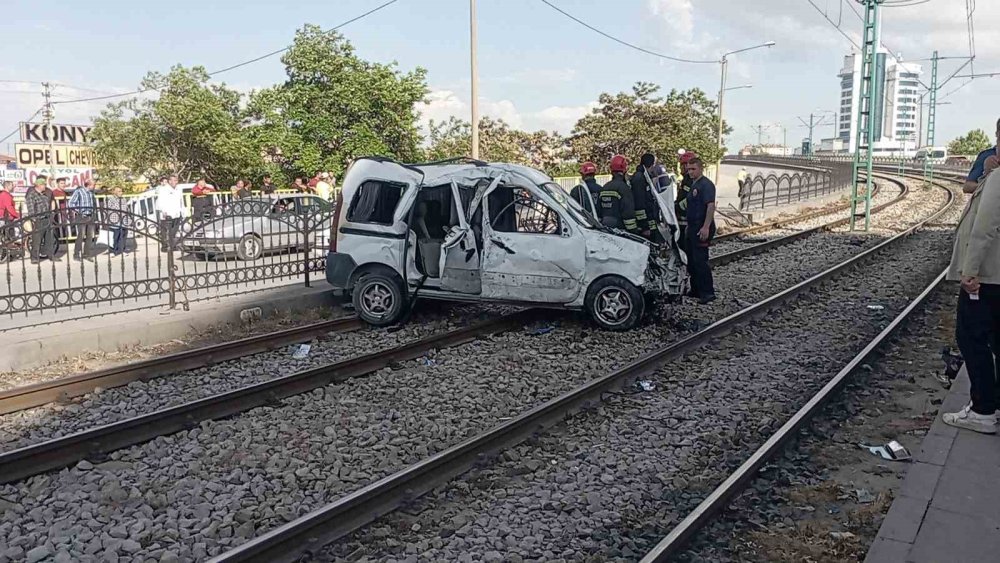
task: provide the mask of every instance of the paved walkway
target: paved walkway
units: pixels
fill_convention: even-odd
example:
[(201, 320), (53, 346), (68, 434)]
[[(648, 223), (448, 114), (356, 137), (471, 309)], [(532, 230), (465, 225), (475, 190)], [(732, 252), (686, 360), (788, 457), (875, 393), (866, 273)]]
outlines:
[[(944, 563), (987, 562), (1000, 561), (1000, 437), (953, 428), (944, 424), (939, 415), (926, 436), (919, 452), (913, 452), (915, 459), (865, 561), (869, 563), (923, 562)], [(964, 367), (940, 408), (940, 413), (957, 411), (968, 402), (969, 382)]]

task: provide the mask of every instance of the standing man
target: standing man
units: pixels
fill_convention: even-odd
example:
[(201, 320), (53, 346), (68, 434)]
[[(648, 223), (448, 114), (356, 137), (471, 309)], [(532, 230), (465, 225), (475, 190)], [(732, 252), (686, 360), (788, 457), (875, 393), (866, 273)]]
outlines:
[(122, 197), (123, 191), (121, 187), (115, 187), (112, 191), (112, 195), (108, 196), (105, 201), (105, 207), (107, 214), (107, 222), (113, 235), (113, 240), (111, 250), (112, 255), (117, 256), (125, 252), (125, 245), (127, 238), (127, 224), (129, 223), (127, 215), (128, 207), (127, 201)]
[(582, 164), (580, 168), (580, 173), (582, 178), (582, 182), (574, 187), (569, 195), (597, 220), (601, 220), (597, 209), (595, 202), (599, 200), (600, 192), (602, 188), (595, 178), (597, 171), (597, 167), (593, 162), (587, 161)]
[(12, 181), (7, 180), (0, 183), (0, 224), (13, 220), (18, 219), (20, 215), (14, 204), (13, 196), (11, 192), (13, 185)]
[(298, 193), (310, 193), (310, 188), (306, 185), (304, 179), (300, 176), (296, 176), (292, 188), (294, 190)]
[(997, 336), (1000, 325), (1000, 225), (1000, 173), (990, 173), (974, 192), (961, 218), (957, 229), (952, 258), (946, 275), (949, 280), (961, 282), (956, 322), (956, 338), (966, 366), (971, 386), (970, 393), (971, 402), (958, 412), (942, 414), (942, 419), (946, 424), (988, 434), (996, 433), (996, 417), (998, 386), (996, 375), (996, 354), (1000, 353)]
[(692, 181), (690, 192), (687, 196), (687, 218), (688, 268), (691, 280), (691, 296), (697, 297), (702, 305), (716, 300), (713, 278), (709, 261), (709, 247), (715, 232), (714, 216), (716, 205), (716, 187), (704, 174), (704, 164), (700, 158), (693, 158), (688, 164), (688, 171)]
[[(993, 147), (985, 150), (979, 153), (971, 170), (965, 182), (963, 189), (964, 193), (971, 193), (975, 192), (981, 182), (985, 180), (986, 176), (1000, 165), (1000, 157), (998, 157), (997, 144)], [(1000, 120), (997, 120), (995, 138), (1000, 144)]]
[(31, 219), (31, 263), (36, 264), (44, 257), (55, 262), (61, 261), (55, 257), (55, 242), (52, 221), (55, 205), (53, 193), (47, 186), (47, 178), (39, 175), (35, 180), (34, 187), (25, 194), (26, 217)]
[(263, 180), (261, 190), (264, 195), (270, 195), (275, 193), (277, 188), (273, 183), (271, 175), (268, 174), (263, 177)]
[(315, 187), (317, 195), (324, 200), (330, 201), (332, 195), (333, 189), (332, 185), (328, 181), (330, 177), (329, 173), (323, 172), (318, 175), (319, 179)]
[(638, 228), (636, 220), (631, 188), (625, 177), (628, 166), (627, 158), (622, 155), (615, 155), (610, 162), (610, 169), (612, 173), (612, 179), (599, 191), (599, 212), (602, 224), (612, 228), (624, 229), (633, 234), (638, 234)]
[(214, 214), (214, 188), (208, 185), (204, 178), (198, 178), (191, 191), (191, 196), (193, 217), (197, 222), (211, 218)]
[(236, 183), (231, 189), (233, 200), (238, 200), (247, 198), (251, 196), (250, 190), (248, 189), (244, 180), (240, 179)]
[(83, 186), (74, 190), (67, 206), (71, 215), (71, 219), (76, 226), (76, 236), (74, 244), (73, 259), (93, 261), (92, 253), (93, 239), (96, 235), (95, 214), (97, 210), (96, 199), (94, 195), (94, 180), (87, 180)]
[(738, 196), (742, 198), (744, 191), (744, 186), (749, 175), (745, 166), (741, 168), (737, 175), (738, 189)]
[(176, 174), (172, 174), (162, 181), (156, 192), (156, 205), (159, 218), (158, 227), (158, 235), (161, 240), (161, 251), (168, 252), (172, 250), (170, 241), (176, 233), (182, 219), (186, 214), (183, 190), (178, 185), (179, 179)]

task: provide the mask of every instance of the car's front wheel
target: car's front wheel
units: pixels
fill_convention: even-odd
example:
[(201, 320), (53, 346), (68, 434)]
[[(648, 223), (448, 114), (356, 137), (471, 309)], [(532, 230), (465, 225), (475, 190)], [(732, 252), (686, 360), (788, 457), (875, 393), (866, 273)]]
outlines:
[(610, 276), (601, 279), (592, 284), (588, 290), (585, 301), (586, 310), (593, 320), (604, 329), (615, 331), (625, 331), (636, 327), (641, 322), (645, 308), (645, 303), (641, 291), (634, 285), (627, 280), (616, 276)]
[(355, 310), (361, 319), (369, 324), (381, 327), (391, 325), (399, 321), (404, 315), (407, 296), (400, 279), (396, 275), (380, 271), (375, 271), (361, 276), (354, 285), (352, 300)]

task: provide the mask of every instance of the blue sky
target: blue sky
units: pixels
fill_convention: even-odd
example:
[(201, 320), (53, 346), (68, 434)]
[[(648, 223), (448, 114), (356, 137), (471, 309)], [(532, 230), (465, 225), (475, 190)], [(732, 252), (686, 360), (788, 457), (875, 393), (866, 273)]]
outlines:
[[(296, 28), (307, 22), (330, 27), (376, 6), (381, 0), (302, 0), (284, 5), (259, 0), (150, 2), (106, 0), (96, 3), (56, 0), (5, 0), (0, 36), (0, 138), (41, 105), (38, 85), (7, 83), (3, 80), (48, 81), (66, 85), (57, 88), (57, 100), (132, 89), (148, 70), (166, 70), (173, 64), (200, 64), (212, 71), (288, 44)], [(852, 45), (818, 12), (825, 11), (855, 38), (862, 24), (836, 0), (794, 0), (553, 0), (557, 5), (612, 34), (654, 50), (683, 57), (716, 59), (725, 51), (774, 40), (776, 48), (737, 55), (731, 61), (729, 86), (751, 83), (754, 88), (728, 92), (725, 118), (736, 128), (727, 145), (732, 148), (757, 139), (751, 125), (771, 125), (764, 138), (781, 143), (781, 124), (787, 128), (789, 143), (806, 135), (796, 118), (818, 109), (836, 109), (839, 85), (836, 74)], [(486, 114), (502, 117), (520, 127), (567, 130), (601, 92), (627, 90), (637, 80), (652, 81), (666, 89), (700, 87), (714, 98), (719, 88), (719, 66), (671, 63), (625, 48), (579, 26), (536, 0), (479, 0), (481, 106)], [(468, 115), (468, 0), (400, 0), (395, 4), (342, 30), (364, 58), (385, 62), (397, 60), (401, 68), (426, 67), (432, 92), (424, 119)], [(963, 0), (935, 0), (917, 7), (885, 11), (884, 40), (908, 59), (926, 58), (935, 47), (944, 55), (968, 53)], [(1000, 111), (992, 110), (1000, 92), (1000, 79), (982, 79), (955, 93), (939, 111), (938, 143), (978, 126), (989, 131)], [(976, 71), (1000, 71), (1000, 2), (979, 2)], [(275, 57), (223, 75), (220, 80), (244, 90), (266, 86), (283, 78), (281, 62)], [(100, 110), (101, 103), (58, 106), (57, 122), (83, 122)], [(816, 138), (831, 135), (832, 126), (817, 131)], [(0, 151), (9, 152), (11, 139), (0, 145)]]

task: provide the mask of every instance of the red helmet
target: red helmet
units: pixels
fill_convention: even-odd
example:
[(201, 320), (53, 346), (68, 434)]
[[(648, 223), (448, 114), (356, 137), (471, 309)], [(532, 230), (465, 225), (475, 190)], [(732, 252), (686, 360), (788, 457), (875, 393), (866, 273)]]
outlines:
[(580, 169), (580, 173), (582, 176), (591, 175), (596, 175), (597, 171), (597, 166), (592, 162), (588, 161), (581, 164)]
[(628, 161), (626, 157), (622, 155), (616, 155), (611, 158), (610, 165), (610, 169), (613, 173), (616, 172), (626, 172), (628, 168)]

